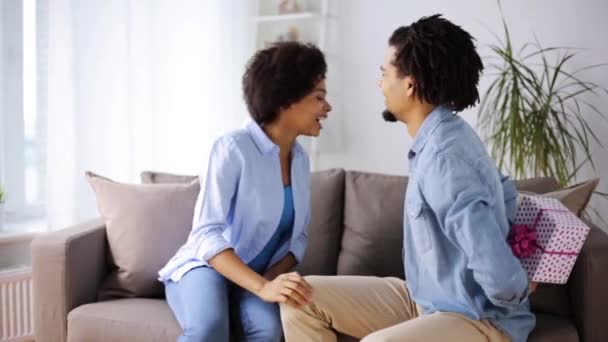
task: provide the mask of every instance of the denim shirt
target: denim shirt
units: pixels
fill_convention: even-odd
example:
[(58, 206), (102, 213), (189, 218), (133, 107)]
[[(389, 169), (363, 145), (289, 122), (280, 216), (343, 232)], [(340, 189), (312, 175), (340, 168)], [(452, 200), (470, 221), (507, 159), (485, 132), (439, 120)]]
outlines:
[[(215, 142), (211, 152), (207, 169), (200, 177), (201, 189), (195, 207), (192, 230), (186, 242), (159, 272), (159, 281), (165, 281), (169, 279), (176, 282), (190, 269), (201, 266), (209, 266), (208, 261), (215, 256), (226, 249), (233, 248), (235, 252), (246, 264), (252, 261), (268, 243), (279, 225), (282, 215), (285, 200), (278, 146), (272, 142), (257, 123), (249, 121), (245, 128), (226, 134)], [(308, 156), (302, 147), (296, 142), (292, 150), (291, 171), (291, 187), (295, 214), (291, 238), (278, 247), (268, 265), (272, 265), (291, 252), (298, 263), (302, 260), (307, 243), (307, 229), (310, 219), (310, 169)]]
[(476, 320), (488, 320), (515, 342), (525, 341), (535, 324), (535, 317), (530, 311), (528, 277), (520, 262), (513, 254), (507, 243), (510, 221), (515, 217), (517, 193), (512, 182), (501, 175), (475, 131), (461, 118), (445, 107), (439, 106), (427, 116), (420, 128), (408, 156), (410, 164), (410, 178), (405, 198), (404, 229), (404, 262), (407, 285), (414, 301), (428, 314), (439, 311), (459, 313)]

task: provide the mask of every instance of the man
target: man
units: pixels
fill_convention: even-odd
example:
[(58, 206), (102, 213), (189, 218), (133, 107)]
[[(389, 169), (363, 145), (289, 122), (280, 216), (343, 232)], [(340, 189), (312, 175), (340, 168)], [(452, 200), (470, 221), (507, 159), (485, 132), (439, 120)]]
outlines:
[(483, 66), (470, 34), (437, 14), (397, 29), (389, 39), (380, 83), (386, 102), (385, 120), (405, 123), (414, 142), (407, 155), (410, 167), (410, 177), (405, 200), (404, 227), (404, 259), (406, 279), (344, 276), (330, 277), (310, 277), (306, 279), (314, 289), (314, 296), (310, 304), (300, 309), (281, 306), (283, 325), (287, 341), (336, 341), (336, 331), (369, 341), (526, 341), (536, 321), (529, 307), (529, 280), (519, 261), (512, 253), (506, 241), (510, 226), (509, 220), (515, 216), (517, 193), (511, 181), (501, 175), (474, 130), (456, 114), (479, 101), (477, 86)]

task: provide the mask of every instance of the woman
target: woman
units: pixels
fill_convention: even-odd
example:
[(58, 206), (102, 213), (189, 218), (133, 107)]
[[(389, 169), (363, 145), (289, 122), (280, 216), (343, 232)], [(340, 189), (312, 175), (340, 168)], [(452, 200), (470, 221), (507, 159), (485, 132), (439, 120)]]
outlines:
[(299, 135), (318, 136), (322, 127), (320, 123), (332, 108), (326, 99), (325, 76), (327, 67), (323, 54), (317, 47), (293, 42), (278, 44), (256, 53), (249, 63), (243, 78), (244, 97), (252, 120), (246, 127), (219, 138), (213, 146), (206, 174), (201, 175), (201, 192), (197, 200), (192, 231), (187, 241), (159, 273), (160, 278), (165, 284), (167, 300), (183, 330), (179, 341), (228, 341), (231, 330), (237, 332), (246, 341), (281, 341), (283, 336), (277, 302), (299, 307), (308, 303), (312, 289), (300, 275), (288, 272), (302, 260), (307, 241), (307, 227), (310, 215), (309, 208), (310, 171), (308, 157), (296, 140)]

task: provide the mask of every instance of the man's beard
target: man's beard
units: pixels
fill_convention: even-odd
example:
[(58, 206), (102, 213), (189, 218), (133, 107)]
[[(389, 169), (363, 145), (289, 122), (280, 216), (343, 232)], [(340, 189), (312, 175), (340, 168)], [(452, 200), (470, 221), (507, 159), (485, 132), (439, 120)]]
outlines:
[(398, 121), (395, 115), (388, 110), (384, 110), (382, 113), (382, 116), (385, 121), (390, 122), (396, 122)]

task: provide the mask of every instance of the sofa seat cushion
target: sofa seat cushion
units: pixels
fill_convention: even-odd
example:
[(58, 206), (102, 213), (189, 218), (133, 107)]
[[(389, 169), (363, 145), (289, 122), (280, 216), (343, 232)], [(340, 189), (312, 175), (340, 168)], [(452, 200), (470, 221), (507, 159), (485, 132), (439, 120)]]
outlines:
[(163, 342), (176, 341), (181, 333), (181, 329), (166, 301), (161, 299), (128, 298), (94, 303), (80, 306), (71, 311), (68, 316), (68, 342), (75, 342), (85, 341), (90, 342), (122, 342)]
[[(149, 341), (156, 342), (175, 341), (181, 333), (181, 329), (174, 317), (166, 301), (158, 299), (148, 299), (132, 298), (101, 302), (84, 305), (72, 310), (68, 316), (68, 342), (87, 341), (94, 342)], [(579, 338), (572, 320), (568, 317), (546, 314), (536, 314), (537, 319), (536, 326), (529, 339), (530, 342), (578, 342)], [(340, 342), (354, 341), (358, 340), (338, 333)]]

